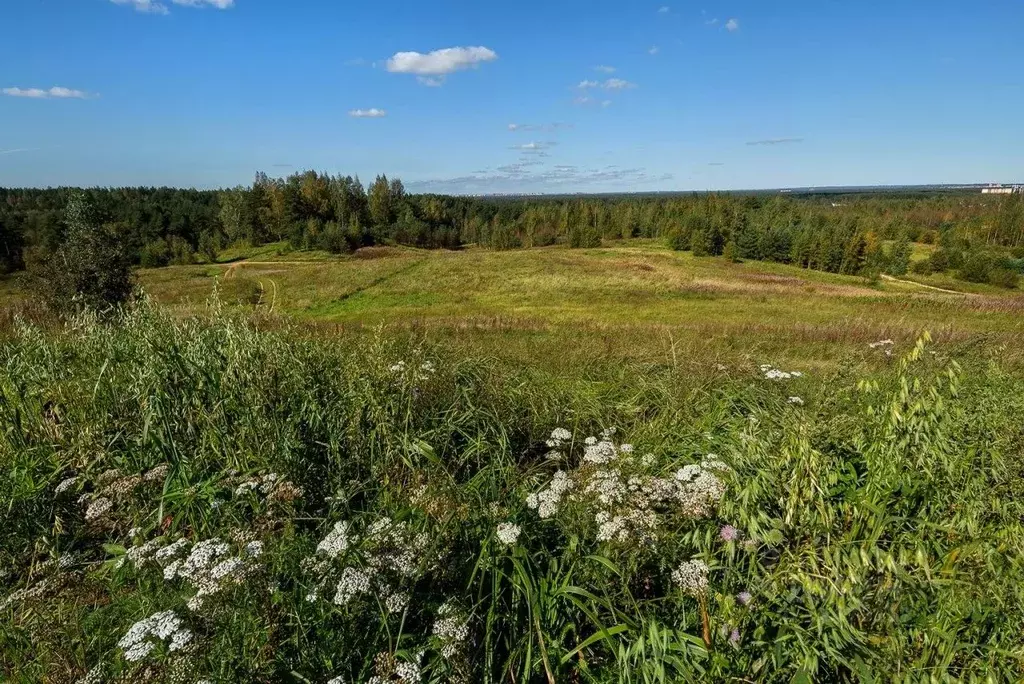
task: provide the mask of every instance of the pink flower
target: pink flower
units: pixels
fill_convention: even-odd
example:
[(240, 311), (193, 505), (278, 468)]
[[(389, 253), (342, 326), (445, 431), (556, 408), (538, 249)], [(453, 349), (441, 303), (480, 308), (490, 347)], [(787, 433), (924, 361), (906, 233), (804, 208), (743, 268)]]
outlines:
[(722, 540), (729, 542), (737, 540), (741, 534), (733, 525), (723, 525), (720, 530), (720, 536)]

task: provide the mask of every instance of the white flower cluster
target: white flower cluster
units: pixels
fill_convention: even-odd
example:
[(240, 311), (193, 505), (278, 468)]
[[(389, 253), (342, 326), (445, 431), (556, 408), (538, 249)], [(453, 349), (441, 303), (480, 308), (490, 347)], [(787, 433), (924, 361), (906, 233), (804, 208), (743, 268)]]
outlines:
[(730, 472), (730, 468), (713, 455), (709, 455), (702, 460), (700, 465), (687, 465), (675, 472), (675, 479), (679, 484), (676, 497), (681, 504), (684, 514), (690, 517), (703, 517), (708, 515), (725, 493), (726, 486), (718, 474)]
[(193, 637), (192, 632), (183, 627), (182, 620), (171, 610), (155, 614), (134, 624), (118, 643), (118, 647), (123, 650), (125, 659), (130, 662), (137, 662), (150, 654), (159, 642), (169, 641), (168, 646), (168, 651), (173, 652), (180, 650), (189, 644)]
[(438, 641), (442, 657), (449, 659), (458, 654), (469, 635), (469, 616), (453, 601), (447, 601), (438, 609), (437, 616), (433, 624), (432, 633)]
[(154, 558), (157, 551), (161, 550), (162, 540), (158, 538), (144, 543), (140, 546), (135, 546), (127, 550), (124, 556), (121, 557), (115, 566), (118, 569), (124, 566), (129, 561), (134, 568), (139, 568)]
[(571, 472), (557, 471), (546, 488), (527, 496), (527, 506), (537, 511), (541, 519), (551, 518), (564, 506), (582, 506), (586, 514), (592, 516), (597, 529), (596, 541), (652, 545), (656, 540), (663, 516), (682, 515), (690, 518), (707, 516), (724, 494), (726, 486), (721, 476), (730, 470), (717, 456), (709, 455), (701, 463), (684, 466), (671, 477), (659, 477), (650, 473), (658, 461), (650, 454), (638, 458), (630, 444), (617, 444), (611, 439), (612, 431), (605, 431), (600, 438), (586, 438), (581, 465)]
[[(174, 559), (164, 569), (163, 573), (165, 580), (183, 579), (195, 589), (196, 593), (188, 603), (190, 610), (196, 611), (202, 607), (206, 598), (233, 584), (241, 584), (258, 569), (257, 559), (262, 555), (263, 547), (261, 542), (251, 542), (244, 547), (238, 556), (230, 556), (230, 545), (215, 538), (198, 542), (192, 548), (187, 557)], [(185, 545), (179, 546), (180, 540), (176, 544), (162, 549), (154, 556), (161, 560), (169, 560), (176, 557), (183, 550)], [(165, 552), (164, 558), (160, 558), (161, 552)], [(174, 548), (173, 553), (165, 553)]]
[(572, 439), (572, 433), (567, 429), (559, 427), (553, 430), (549, 438), (546, 442), (547, 446), (554, 449), (558, 449), (567, 445)]
[(55, 495), (59, 496), (66, 492), (78, 483), (78, 476), (74, 477), (70, 477), (63, 480), (57, 485), (54, 491)]
[(326, 684), (346, 684), (346, 679), (342, 676), (337, 676), (327, 681)]
[(497, 525), (496, 535), (500, 543), (506, 546), (514, 546), (516, 543), (521, 533), (521, 527), (515, 523), (504, 522)]
[(162, 464), (155, 467), (143, 475), (142, 478), (143, 482), (151, 483), (156, 482), (163, 482), (170, 471), (170, 466), (167, 464)]
[(348, 521), (338, 521), (329, 533), (317, 546), (317, 552), (321, 553), (330, 558), (336, 558), (347, 550), (350, 544), (350, 539), (348, 535), (350, 524)]
[(701, 560), (684, 561), (677, 569), (672, 571), (671, 576), (673, 582), (678, 585), (687, 594), (696, 597), (704, 594), (707, 590), (709, 581), (708, 579), (709, 569), (706, 563)]
[(419, 652), (416, 662), (404, 661), (399, 661), (389, 653), (380, 653), (375, 659), (375, 675), (367, 680), (367, 684), (420, 684), (422, 677), (421, 661), (423, 653)]
[(14, 591), (3, 600), (0, 604), (0, 610), (4, 610), (9, 606), (17, 602), (22, 602), (43, 596), (51, 587), (52, 585), (50, 578), (45, 578), (40, 581), (31, 587)]
[(417, 367), (406, 364), (405, 360), (400, 360), (388, 368), (392, 373), (404, 375), (409, 374), (411, 379), (417, 381), (424, 381), (430, 378), (436, 371), (434, 363), (428, 360), (423, 362)]
[(766, 379), (773, 380), (789, 380), (789, 379), (802, 377), (803, 373), (798, 371), (783, 371), (775, 368), (770, 365), (765, 364), (760, 366), (760, 369)]
[[(422, 568), (425, 554), (430, 544), (430, 536), (425, 533), (415, 533), (405, 522), (396, 522), (387, 516), (372, 523), (361, 537), (352, 534), (350, 522), (340, 520), (318, 545), (316, 555), (304, 560), (303, 565), (314, 577), (316, 583), (306, 597), (306, 601), (315, 601), (334, 583), (333, 604), (346, 605), (359, 595), (372, 593), (389, 613), (402, 613), (410, 601), (409, 593), (401, 589), (402, 585), (415, 578)], [(337, 567), (333, 562), (342, 557), (346, 551), (356, 545), (360, 547), (365, 564), (359, 567), (348, 565)]]
[(886, 356), (890, 357), (893, 355), (894, 341), (890, 339), (888, 339), (868, 344), (871, 349), (879, 349), (883, 350)]
[(109, 499), (102, 496), (91, 501), (88, 505), (85, 512), (85, 519), (88, 521), (96, 521), (103, 518), (113, 507), (113, 502)]
[(103, 684), (104, 667), (102, 663), (90, 669), (82, 679), (78, 680), (77, 684)]
[(559, 470), (554, 475), (548, 487), (540, 492), (528, 495), (526, 503), (529, 508), (537, 510), (539, 517), (545, 519), (555, 516), (563, 496), (575, 485), (566, 472)]
[(256, 475), (243, 480), (237, 484), (234, 490), (234, 496), (240, 497), (253, 492), (269, 501), (278, 500), (290, 501), (301, 497), (304, 491), (300, 488), (276, 473), (269, 473), (261, 475)]
[(357, 595), (370, 592), (372, 587), (372, 580), (376, 572), (373, 568), (362, 569), (349, 566), (344, 568), (338, 582), (333, 602), (338, 605), (346, 605)]
[(797, 405), (804, 405), (804, 401), (801, 397), (797, 396), (791, 396), (787, 398), (787, 403)]

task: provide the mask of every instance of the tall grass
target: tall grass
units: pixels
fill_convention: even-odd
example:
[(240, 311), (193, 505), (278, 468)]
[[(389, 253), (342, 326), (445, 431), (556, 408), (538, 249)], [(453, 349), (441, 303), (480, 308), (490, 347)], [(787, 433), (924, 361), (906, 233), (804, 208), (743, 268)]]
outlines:
[[(179, 320), (143, 304), (112, 325), (82, 317), (58, 332), (22, 325), (0, 347), (0, 673), (5, 681), (217, 681), (632, 682), (725, 681), (1018, 681), (1024, 674), (1022, 382), (982, 355), (953, 360), (925, 336), (882, 373), (767, 380), (755, 366), (693, 377), (675, 365), (595, 365), (570, 378), (460, 355), (410, 336), (323, 337), (221, 311)], [(633, 515), (622, 534), (604, 539), (591, 484), (622, 476), (613, 506)], [(675, 498), (683, 472), (713, 472), (724, 490), (695, 512)], [(126, 635), (135, 623), (170, 610), (179, 622), (143, 639), (145, 655), (132, 659)], [(219, 568), (172, 566), (210, 539), (220, 540)], [(548, 516), (529, 501), (561, 477), (573, 483)], [(707, 585), (681, 583), (680, 564), (705, 563)], [(602, 462), (594, 456), (605, 442), (614, 455)], [(572, 435), (544, 443), (558, 426)], [(616, 434), (584, 444), (610, 427)], [(159, 555), (177, 541), (184, 551)]]

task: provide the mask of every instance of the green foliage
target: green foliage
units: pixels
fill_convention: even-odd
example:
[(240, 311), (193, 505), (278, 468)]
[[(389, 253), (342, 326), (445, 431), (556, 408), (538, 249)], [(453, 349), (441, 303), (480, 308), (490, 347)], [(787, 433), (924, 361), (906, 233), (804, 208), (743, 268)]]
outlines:
[[(738, 368), (712, 383), (685, 368), (641, 363), (590, 368), (578, 381), (459, 355), (410, 338), (317, 336), (275, 321), (234, 317), (215, 307), (207, 318), (180, 318), (140, 305), (114, 326), (85, 319), (52, 334), (24, 325), (0, 343), (0, 463), (0, 512), (0, 677), (17, 681), (76, 681), (95, 668), (124, 682), (189, 677), (188, 681), (364, 681), (393, 672), (399, 663), (420, 663), (423, 682), (918, 681), (1016, 681), (1021, 673), (1024, 626), (1024, 483), (1021, 379), (1002, 370), (996, 358), (952, 362), (925, 336), (890, 367), (866, 378), (839, 374), (768, 381), (757, 367)], [(612, 426), (637, 446), (619, 461), (647, 483), (720, 454), (724, 494), (702, 514), (685, 514), (679, 504), (655, 506), (657, 544), (639, 543), (632, 537), (599, 542), (585, 487), (543, 520), (525, 501), (563, 472), (586, 479), (611, 469), (583, 457), (582, 437)], [(219, 538), (247, 572), (188, 609), (198, 590), (141, 551), (144, 540), (196, 542)], [(375, 577), (393, 577), (389, 561), (410, 548), (427, 548), (400, 587), (410, 599), (392, 614), (382, 584), (335, 603), (337, 579), (324, 585), (325, 596), (308, 600), (322, 568), (377, 569)], [(193, 648), (178, 653), (163, 645), (134, 663), (117, 644), (135, 622), (170, 609), (192, 635)], [(686, 594), (671, 570), (691, 558), (707, 563), (708, 589)], [(316, 549), (341, 520), (350, 524), (336, 558)], [(465, 624), (465, 641), (446, 641), (437, 620), (446, 603), (455, 626)], [(374, 527), (407, 531), (409, 542), (381, 546), (368, 530)], [(556, 426), (570, 427), (574, 443), (552, 447), (544, 442)], [(520, 527), (510, 545), (495, 533), (507, 521)], [(257, 540), (263, 553), (249, 556), (238, 550)]]
[(131, 261), (121, 240), (106, 226), (97, 225), (93, 210), (84, 196), (76, 194), (70, 197), (66, 210), (66, 237), (55, 253), (42, 264), (35, 276), (37, 292), (53, 310), (63, 314), (71, 314), (83, 309), (106, 313), (128, 302), (134, 290)]

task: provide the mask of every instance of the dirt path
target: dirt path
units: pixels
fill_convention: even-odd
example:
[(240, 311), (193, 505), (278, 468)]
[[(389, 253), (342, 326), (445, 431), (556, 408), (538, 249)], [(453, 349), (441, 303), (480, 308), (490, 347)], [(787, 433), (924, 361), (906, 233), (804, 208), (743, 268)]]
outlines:
[(907, 280), (899, 279), (886, 274), (882, 274), (881, 277), (885, 281), (901, 283), (944, 293), (965, 296), (979, 296), (973, 293), (951, 290)]

